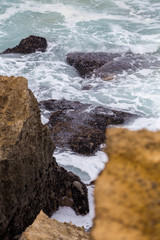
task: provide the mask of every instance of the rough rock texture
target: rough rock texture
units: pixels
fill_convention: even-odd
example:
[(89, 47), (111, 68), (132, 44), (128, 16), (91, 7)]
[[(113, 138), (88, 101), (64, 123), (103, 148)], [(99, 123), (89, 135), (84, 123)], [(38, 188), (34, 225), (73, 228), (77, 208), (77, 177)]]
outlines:
[(90, 236), (92, 240), (159, 240), (160, 238), (160, 160), (160, 132), (155, 132), (155, 133), (144, 130), (134, 132), (124, 129), (109, 129), (107, 132), (107, 144), (106, 151), (109, 157), (109, 162), (107, 163), (105, 168), (96, 181), (95, 195), (96, 211), (96, 217), (94, 221), (94, 226)]
[(27, 54), (33, 53), (37, 51), (40, 51), (45, 52), (47, 47), (47, 42), (45, 38), (37, 36), (30, 35), (30, 36), (26, 38), (21, 40), (19, 44), (15, 47), (6, 49), (6, 50), (1, 53), (2, 54), (12, 53)]
[(130, 71), (128, 70), (134, 71), (140, 68), (149, 68), (149, 61), (148, 57), (138, 54), (129, 53), (123, 54), (98, 52), (94, 53), (73, 52), (75, 53), (68, 53), (66, 57), (66, 59), (67, 63), (76, 68), (81, 77), (90, 77), (94, 74), (95, 77), (100, 77), (104, 79), (105, 80), (111, 80), (115, 74), (119, 74), (123, 72), (124, 71)]
[(20, 240), (70, 240), (68, 239), (76, 240), (89, 240), (89, 234), (84, 231), (84, 228), (75, 226), (70, 223), (61, 223), (54, 219), (50, 219), (41, 211), (32, 225), (28, 227), (21, 237)]
[(52, 113), (49, 119), (48, 125), (50, 129), (52, 136), (56, 144), (56, 146), (66, 148), (70, 148), (74, 151), (78, 153), (88, 155), (92, 154), (99, 149), (101, 143), (103, 143), (105, 139), (105, 131), (107, 126), (113, 124), (122, 124), (134, 115), (127, 113), (108, 109), (101, 106), (95, 106), (88, 104), (83, 104), (77, 101), (69, 101), (64, 99), (62, 100), (52, 100), (42, 101), (39, 105), (42, 111), (47, 110)]
[(67, 63), (76, 68), (80, 75), (80, 76), (85, 77), (91, 76), (92, 75), (94, 70), (98, 69), (104, 65), (106, 63), (111, 61), (115, 58), (121, 55), (117, 54), (109, 54), (101, 52), (95, 53), (88, 53), (78, 52), (74, 52), (72, 53), (68, 53), (66, 57), (66, 59)]
[(55, 159), (53, 156), (54, 145), (49, 135), (48, 127), (41, 124), (40, 117), (40, 113), (37, 101), (30, 90), (27, 87), (27, 80), (20, 77), (6, 77), (0, 76), (0, 239), (11, 240), (13, 236), (22, 232), (28, 225), (32, 223), (39, 211), (43, 209), (45, 213), (49, 215), (61, 205), (71, 205), (77, 214), (85, 214), (89, 211), (88, 206), (87, 191), (86, 187), (77, 176), (58, 166)]

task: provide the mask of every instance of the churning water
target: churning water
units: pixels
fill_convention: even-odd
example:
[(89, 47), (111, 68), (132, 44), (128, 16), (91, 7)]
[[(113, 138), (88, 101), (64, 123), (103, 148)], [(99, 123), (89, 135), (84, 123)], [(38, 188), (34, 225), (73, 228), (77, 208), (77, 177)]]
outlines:
[[(29, 83), (29, 87), (34, 93), (38, 100), (51, 99), (49, 98), (59, 99), (78, 100), (84, 103), (91, 103), (96, 105), (100, 105), (137, 114), (142, 116), (126, 127), (133, 129), (147, 128), (151, 130), (156, 130), (160, 129), (160, 13), (160, 0), (122, 0), (30, 0), (0, 0), (0, 52), (9, 47), (13, 47), (19, 43), (21, 39), (31, 35), (38, 35), (46, 38), (48, 42), (48, 47), (45, 53), (38, 52), (33, 54), (27, 55), (10, 54), (0, 56), (0, 74), (10, 76), (23, 76), (27, 78)], [(155, 64), (147, 68), (129, 74), (125, 72), (116, 76), (114, 80), (107, 82), (98, 78), (92, 79), (82, 79), (72, 67), (66, 64), (65, 59), (66, 54), (73, 51), (94, 52), (100, 51), (104, 52), (121, 53), (130, 52), (151, 55), (155, 62)], [(89, 181), (94, 179), (100, 169), (103, 168), (106, 158), (103, 153), (99, 152), (94, 157), (88, 158), (78, 156), (70, 152), (56, 152), (56, 159), (63, 165), (79, 174), (84, 181)], [(89, 90), (82, 90), (83, 87), (88, 84), (93, 87)]]

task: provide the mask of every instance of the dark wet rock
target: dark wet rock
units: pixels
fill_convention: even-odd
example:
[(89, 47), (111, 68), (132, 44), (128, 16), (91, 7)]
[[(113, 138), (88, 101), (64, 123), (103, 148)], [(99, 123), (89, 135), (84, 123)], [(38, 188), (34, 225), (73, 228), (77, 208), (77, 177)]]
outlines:
[(79, 132), (72, 137), (69, 143), (70, 144), (70, 148), (75, 152), (79, 153), (80, 154), (89, 155), (93, 153), (97, 150), (101, 143), (103, 143), (105, 139), (103, 134), (102, 130), (91, 128), (93, 127), (80, 127), (79, 130)]
[(15, 47), (6, 49), (6, 50), (1, 53), (2, 54), (15, 53), (24, 54), (28, 54), (33, 53), (37, 51), (45, 52), (47, 47), (47, 42), (45, 38), (37, 36), (30, 35), (30, 36), (26, 38), (21, 40), (19, 44)]
[(98, 69), (104, 65), (104, 64), (109, 62), (113, 60), (115, 58), (121, 55), (117, 54), (109, 54), (101, 52), (95, 53), (89, 53), (75, 52), (73, 53), (68, 53), (66, 57), (66, 59), (67, 63), (76, 68), (76, 69), (80, 75), (80, 76), (85, 77), (91, 77), (94, 72), (94, 70)]
[(93, 88), (92, 85), (86, 85), (82, 87), (82, 90), (89, 90)]
[(67, 54), (66, 59), (67, 63), (76, 68), (81, 77), (92, 77), (90, 76), (100, 77), (106, 80), (110, 80), (114, 78), (114, 75), (123, 73), (123, 71), (136, 71), (137, 69), (144, 68), (149, 68), (150, 64), (149, 65), (149, 60), (146, 56), (138, 54), (129, 53), (123, 54), (104, 53), (102, 52), (92, 53), (88, 53), (74, 52), (76, 53), (71, 53)]
[[(55, 174), (57, 178), (56, 181), (55, 193), (57, 198), (57, 205), (60, 206), (69, 206), (73, 208), (77, 215), (86, 215), (89, 211), (88, 196), (88, 192), (86, 186), (80, 179), (80, 178), (71, 172), (69, 172), (62, 167), (59, 167), (57, 164), (57, 170), (56, 168), (57, 173)], [(77, 187), (75, 184), (75, 181), (77, 183)], [(68, 203), (70, 204), (66, 204), (66, 202)], [(81, 192), (80, 190), (81, 188)]]
[(114, 74), (119, 74), (124, 72), (122, 71), (127, 71), (128, 69), (132, 70), (136, 70), (136, 66), (134, 66), (130, 61), (129, 63), (128, 59), (123, 60), (125, 61), (118, 61), (112, 60), (112, 61), (105, 64), (101, 67), (98, 69), (94, 71), (95, 76), (103, 78), (106, 78), (112, 76)]
[(37, 101), (32, 93), (28, 88), (26, 79), (19, 77), (6, 77), (0, 76), (0, 240), (9, 240), (16, 239), (23, 230), (34, 221), (41, 209), (49, 216), (60, 206), (65, 206), (67, 201), (77, 214), (87, 214), (89, 210), (88, 204), (87, 189), (84, 183), (82, 183), (79, 177), (59, 166), (53, 157), (53, 153), (55, 146), (50, 136), (48, 127), (42, 124), (40, 118), (40, 113)]
[(126, 121), (136, 116), (125, 112), (112, 110), (101, 106), (94, 106), (90, 104), (83, 104), (77, 101), (69, 101), (64, 99), (62, 100), (49, 100), (40, 102), (39, 106), (42, 111), (47, 110), (50, 112), (48, 116), (49, 120), (48, 125), (50, 129), (51, 136), (54, 140), (57, 147), (65, 148), (69, 148), (76, 152), (81, 154), (90, 155), (97, 151), (100, 147), (100, 144), (104, 142), (105, 138), (105, 130), (108, 125), (122, 124)]

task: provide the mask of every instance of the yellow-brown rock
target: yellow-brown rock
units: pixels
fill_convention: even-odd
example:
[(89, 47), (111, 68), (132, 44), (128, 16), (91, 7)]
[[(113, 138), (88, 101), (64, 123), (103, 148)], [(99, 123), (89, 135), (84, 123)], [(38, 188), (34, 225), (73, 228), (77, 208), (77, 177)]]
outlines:
[(29, 116), (29, 111), (30, 111), (28, 98), (29, 98), (28, 86), (27, 79), (19, 77), (19, 78), (12, 77), (10, 78), (1, 76), (0, 79), (0, 158), (4, 158), (6, 157), (9, 148), (14, 145), (18, 135), (20, 131), (23, 126), (23, 124), (27, 119)]
[(94, 227), (91, 233), (91, 240), (160, 240), (160, 132), (151, 132), (144, 130), (134, 132), (124, 129), (109, 129), (107, 132), (107, 144), (106, 151), (109, 157), (109, 162), (107, 163), (105, 168), (96, 181), (95, 195), (96, 211), (96, 217), (94, 221)]
[(40, 112), (38, 107), (38, 103), (32, 92), (28, 88), (27, 79), (20, 77), (8, 77), (0, 76), (0, 239), (12, 239), (13, 236), (19, 233), (33, 221), (41, 209), (45, 209), (48, 208), (48, 212), (56, 210), (56, 204), (57, 200), (52, 198), (52, 206), (50, 205), (51, 197), (54, 193), (54, 189), (49, 186), (49, 182), (53, 182), (53, 171), (56, 170), (56, 162), (53, 156), (54, 144), (49, 135), (48, 128), (41, 123), (40, 118)]
[(87, 189), (84, 183), (82, 183), (79, 177), (66, 170), (58, 165), (53, 157), (53, 152), (55, 147), (49, 133), (48, 127), (42, 124), (40, 118), (40, 111), (38, 107), (38, 103), (32, 92), (28, 88), (27, 79), (20, 77), (6, 77), (0, 76), (0, 240), (12, 240), (14, 236), (20, 234), (31, 224), (42, 209), (46, 214), (50, 215), (61, 205), (65, 204), (64, 198), (67, 199), (73, 209), (79, 214), (85, 214), (89, 212), (88, 204)]
[(28, 227), (21, 237), (20, 240), (70, 240), (68, 239), (77, 240), (88, 240), (89, 238), (89, 234), (84, 231), (84, 228), (80, 227), (75, 227), (77, 226), (70, 224), (72, 223), (61, 223), (54, 219), (51, 219), (49, 218), (41, 211), (32, 225)]

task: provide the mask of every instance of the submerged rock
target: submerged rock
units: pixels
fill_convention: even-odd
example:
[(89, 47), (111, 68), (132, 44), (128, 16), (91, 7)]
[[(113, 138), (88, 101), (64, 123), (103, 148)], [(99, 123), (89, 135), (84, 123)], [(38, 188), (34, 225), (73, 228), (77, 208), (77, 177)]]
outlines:
[(76, 52), (72, 53), (68, 53), (66, 57), (66, 59), (67, 63), (76, 68), (81, 77), (90, 77), (94, 75), (96, 77), (100, 77), (104, 79), (105, 80), (111, 80), (113, 79), (115, 74), (119, 74), (124, 72), (122, 71), (130, 71), (128, 70), (135, 71), (143, 67), (144, 68), (149, 68), (149, 59), (143, 55), (130, 53), (122, 54), (98, 52), (94, 53), (89, 53)]
[(72, 223), (61, 223), (54, 219), (51, 219), (49, 218), (41, 211), (32, 225), (28, 227), (21, 237), (20, 240), (70, 240), (68, 239), (77, 240), (89, 240), (89, 234), (86, 232), (85, 232), (83, 227), (75, 227), (77, 226), (70, 224)]
[(45, 52), (47, 47), (47, 42), (45, 38), (37, 36), (30, 35), (29, 37), (25, 38), (20, 41), (19, 45), (18, 45), (15, 47), (6, 49), (6, 50), (1, 53), (2, 54), (15, 53), (24, 54), (28, 54), (33, 53), (37, 51)]
[(114, 239), (119, 240), (148, 240), (152, 239), (156, 240), (160, 239), (160, 178), (159, 174), (160, 170), (160, 132), (150, 132), (146, 130), (136, 131), (130, 131), (126, 129), (109, 129), (107, 132), (107, 143), (106, 152), (109, 158), (109, 161), (104, 169), (96, 181), (95, 194), (96, 215), (93, 228), (91, 232), (91, 240), (112, 240)]
[(50, 128), (51, 136), (54, 140), (57, 147), (66, 148), (70, 148), (74, 151), (78, 153), (88, 155), (92, 154), (99, 149), (101, 143), (103, 143), (105, 139), (105, 131), (107, 126), (112, 124), (121, 124), (128, 120), (132, 117), (136, 117), (134, 115), (124, 112), (112, 110), (101, 106), (94, 106), (90, 104), (83, 104), (77, 101), (69, 101), (64, 99), (62, 100), (49, 100), (43, 101), (39, 103), (40, 108), (42, 111), (46, 110), (50, 111), (50, 116), (48, 124), (49, 128)]
[(41, 209), (47, 214), (50, 215), (61, 205), (65, 205), (66, 203), (63, 199), (67, 199), (67, 205), (71, 206), (76, 212), (78, 214), (86, 214), (89, 210), (88, 204), (87, 189), (84, 183), (80, 181), (79, 177), (57, 165), (55, 158), (53, 158), (53, 152), (55, 147), (53, 142), (49, 135), (48, 127), (43, 125), (40, 120), (40, 113), (37, 101), (32, 93), (28, 88), (26, 79), (19, 77), (6, 77), (0, 76), (0, 239), (11, 240), (16, 235), (21, 233), (27, 226), (31, 224)]

